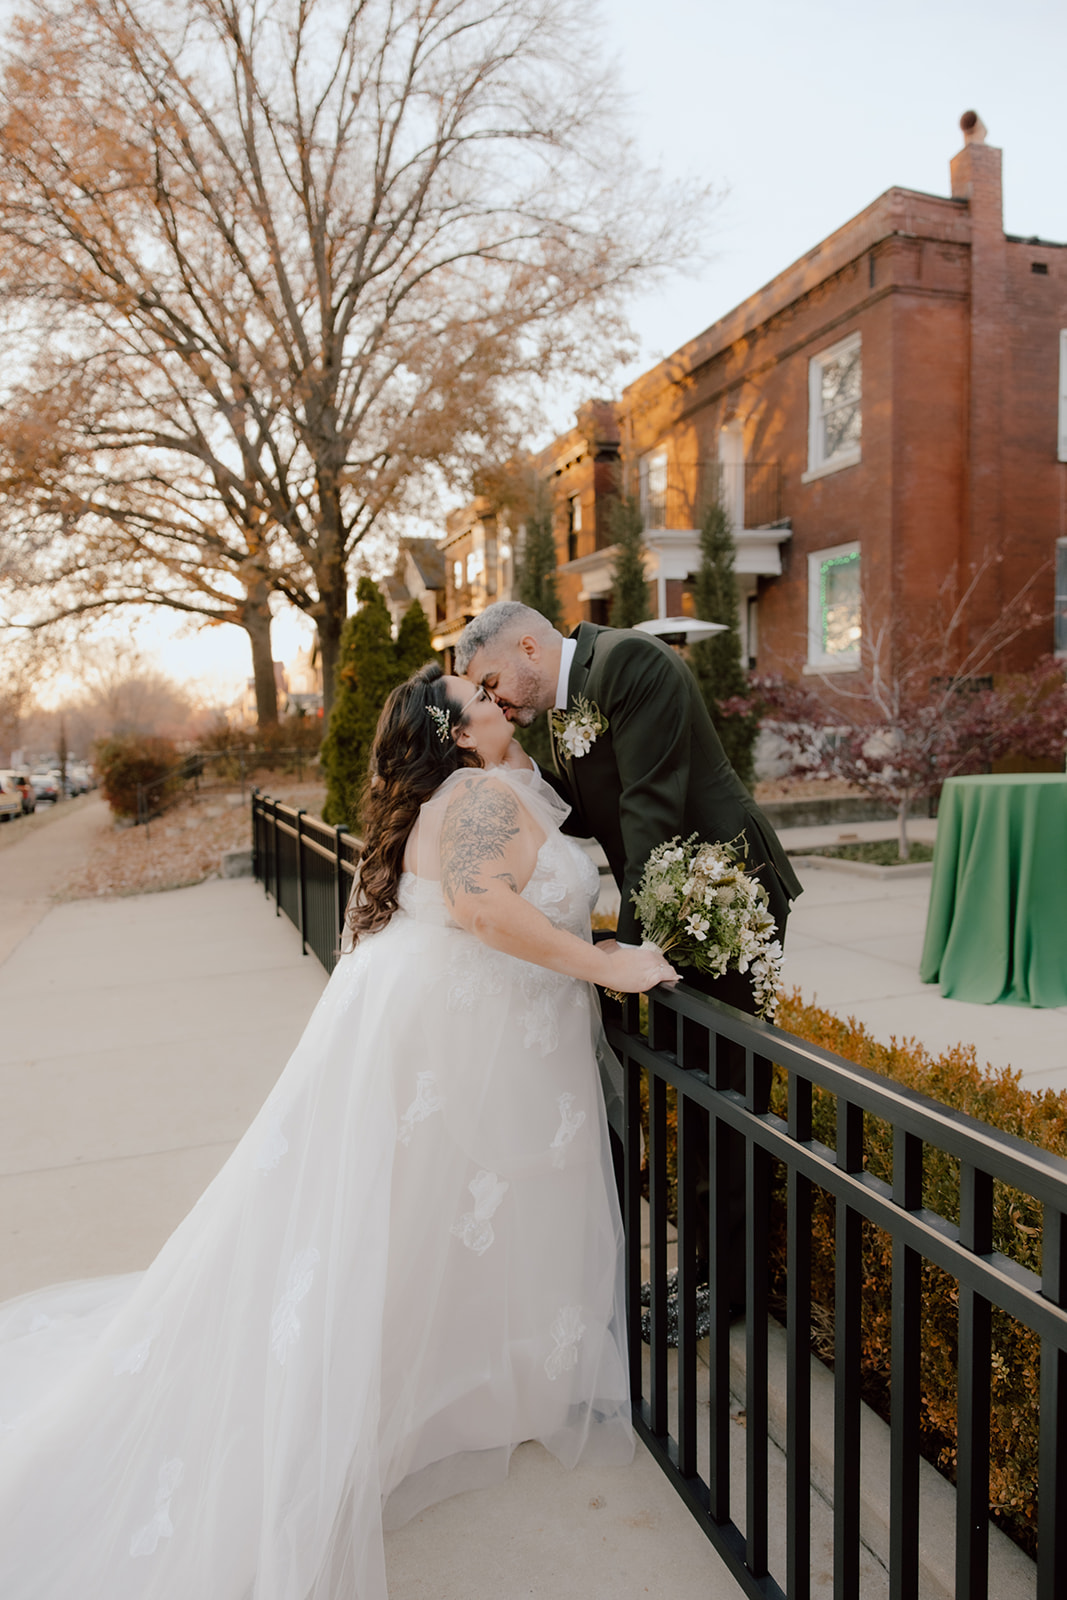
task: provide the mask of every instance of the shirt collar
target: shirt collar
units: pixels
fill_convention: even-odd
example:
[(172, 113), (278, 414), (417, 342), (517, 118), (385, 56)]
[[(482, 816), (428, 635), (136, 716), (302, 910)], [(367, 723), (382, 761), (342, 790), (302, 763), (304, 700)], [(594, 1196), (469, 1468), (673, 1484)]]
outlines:
[(577, 647), (577, 640), (573, 638), (565, 638), (562, 642), (559, 676), (557, 684), (555, 703), (555, 710), (566, 710), (568, 697), (568, 686), (571, 667)]

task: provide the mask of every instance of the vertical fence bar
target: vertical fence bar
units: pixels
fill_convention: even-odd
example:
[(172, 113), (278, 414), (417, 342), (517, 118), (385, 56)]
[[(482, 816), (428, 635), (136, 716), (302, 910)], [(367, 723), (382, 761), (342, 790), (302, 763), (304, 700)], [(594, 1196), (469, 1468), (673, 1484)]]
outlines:
[[(623, 1145), (624, 1191), (623, 1195), (625, 1270), (631, 1399), (639, 1407), (643, 1396), (643, 1356), (640, 1296), (642, 1277), (641, 1244), (641, 1138), (640, 1093), (641, 1071), (623, 1046), (620, 1055), (623, 1071)], [(637, 1029), (636, 995), (623, 1001), (623, 1026), (629, 1034)]]
[[(959, 1287), (957, 1446), (956, 1593), (971, 1600), (985, 1600), (988, 1591), (991, 1322), (991, 1303), (962, 1280)], [(965, 1161), (960, 1168), (960, 1242), (977, 1255), (988, 1255), (992, 1249), (992, 1215), (993, 1181), (990, 1174)]]
[[(811, 1492), (810, 1481), (811, 1433), (811, 1355), (810, 1346), (812, 1182), (790, 1165), (787, 1172), (787, 1414), (786, 1445), (787, 1469), (786, 1588), (791, 1600), (811, 1600)], [(795, 1075), (789, 1083), (788, 1132), (798, 1144), (812, 1140), (812, 1083)]]
[(335, 949), (339, 948), (343, 935), (345, 914), (347, 906), (347, 882), (343, 864), (344, 858), (342, 840), (347, 831), (341, 824), (334, 827), (335, 877), (335, 905), (336, 927)]
[(677, 1242), (678, 1265), (677, 1292), (678, 1316), (678, 1468), (685, 1477), (693, 1477), (697, 1471), (697, 1415), (696, 1304), (698, 1231), (696, 1183), (697, 1159), (701, 1133), (706, 1140), (707, 1119), (698, 1106), (680, 1089), (677, 1101)]
[[(919, 1542), (919, 1488), (922, 1256), (898, 1239), (892, 1241), (892, 1297), (890, 1433), (890, 1600), (918, 1600)], [(916, 1210), (922, 1205), (923, 1151), (921, 1139), (898, 1128), (894, 1129), (893, 1170), (893, 1199), (904, 1210)]]
[(276, 916), (280, 917), (282, 893), (281, 884), (281, 855), (278, 810), (278, 803), (272, 800), (271, 805), (273, 852), (273, 861), (275, 872), (275, 885), (274, 892), (276, 904)]
[(667, 1434), (668, 1398), (666, 1248), (667, 1201), (666, 1082), (658, 1074), (650, 1072), (648, 1085), (649, 1123), (650, 1323), (651, 1333), (650, 1356), (650, 1426), (658, 1438)]
[[(730, 1349), (729, 1286), (730, 1264), (729, 1127), (713, 1109), (710, 1120), (709, 1155), (709, 1289), (711, 1320), (709, 1335), (709, 1422), (710, 1426), (709, 1505), (711, 1519), (722, 1524), (730, 1521)], [(726, 1087), (729, 1079), (724, 1042), (717, 1033), (711, 1033), (710, 1050), (713, 1085), (718, 1090)]]
[[(746, 1558), (749, 1569), (757, 1578), (766, 1575), (768, 1554), (768, 1287), (767, 1283), (770, 1179), (770, 1157), (750, 1136), (746, 1136), (746, 1202), (747, 1224), (745, 1232), (746, 1334)], [(756, 1085), (765, 1064), (750, 1048), (745, 1050), (746, 1107), (750, 1112), (762, 1108), (762, 1098)]]
[[(835, 1260), (835, 1313), (834, 1600), (859, 1600), (859, 1574), (861, 1326), (862, 1304), (862, 1225), (860, 1215), (840, 1196), (836, 1203)], [(851, 1173), (863, 1169), (863, 1118), (861, 1109), (838, 1097), (836, 1166)]]
[(298, 808), (295, 818), (295, 839), (297, 890), (297, 925), (300, 938), (302, 956), (307, 953), (307, 892), (304, 841), (304, 820), (306, 813), (303, 808)]
[[(1048, 1338), (1041, 1344), (1037, 1600), (1061, 1600), (1067, 1586), (1067, 1351)], [(1042, 1254), (1042, 1294), (1057, 1307), (1067, 1307), (1067, 1227), (1063, 1213), (1045, 1205), (1043, 1217)]]

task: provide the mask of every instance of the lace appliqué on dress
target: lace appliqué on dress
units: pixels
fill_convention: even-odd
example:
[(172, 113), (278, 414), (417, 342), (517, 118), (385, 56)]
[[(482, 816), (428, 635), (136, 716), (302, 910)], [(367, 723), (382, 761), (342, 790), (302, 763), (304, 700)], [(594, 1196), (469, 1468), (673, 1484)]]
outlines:
[(153, 1343), (161, 1330), (162, 1324), (161, 1319), (156, 1316), (141, 1339), (115, 1352), (112, 1357), (112, 1368), (114, 1376), (133, 1375), (139, 1374), (147, 1363)]
[(171, 1458), (163, 1463), (159, 1470), (158, 1483), (155, 1495), (155, 1509), (151, 1520), (133, 1536), (130, 1547), (130, 1553), (132, 1557), (147, 1556), (154, 1553), (161, 1538), (170, 1538), (174, 1531), (170, 1515), (170, 1501), (183, 1475), (183, 1462), (178, 1458)]
[(578, 1345), (586, 1329), (581, 1320), (582, 1306), (566, 1306), (560, 1308), (549, 1330), (556, 1346), (544, 1363), (545, 1372), (550, 1380), (556, 1380), (565, 1372), (575, 1368), (578, 1358)]
[(295, 1257), (289, 1269), (286, 1287), (272, 1314), (271, 1325), (271, 1344), (273, 1352), (280, 1365), (284, 1365), (290, 1349), (300, 1336), (301, 1324), (295, 1308), (306, 1296), (312, 1287), (315, 1266), (320, 1258), (318, 1250), (309, 1246)]
[(451, 1232), (469, 1249), (478, 1255), (484, 1254), (494, 1241), (495, 1236), (490, 1219), (499, 1207), (509, 1186), (507, 1182), (500, 1180), (496, 1173), (481, 1170), (467, 1186), (475, 1201), (474, 1210), (463, 1214), (458, 1221), (452, 1225)]
[(470, 1011), (480, 999), (486, 996), (499, 994), (503, 990), (506, 957), (471, 938), (463, 942), (450, 961), (446, 974), (448, 983), (447, 1008), (450, 1014), (460, 1010)]
[(436, 1076), (431, 1071), (422, 1071), (416, 1075), (416, 1095), (404, 1114), (400, 1122), (397, 1137), (399, 1144), (410, 1145), (415, 1126), (443, 1107), (444, 1099), (438, 1090)]
[(553, 1166), (562, 1169), (565, 1163), (564, 1150), (572, 1141), (586, 1119), (585, 1111), (571, 1112), (575, 1097), (571, 1092), (565, 1092), (559, 1096), (557, 1103), (561, 1118), (560, 1125), (549, 1147), (549, 1158)]

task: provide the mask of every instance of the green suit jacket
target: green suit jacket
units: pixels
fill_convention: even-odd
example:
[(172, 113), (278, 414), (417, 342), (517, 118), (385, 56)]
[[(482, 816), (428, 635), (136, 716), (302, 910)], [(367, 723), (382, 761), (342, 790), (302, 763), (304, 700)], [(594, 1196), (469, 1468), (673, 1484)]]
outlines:
[(631, 897), (653, 848), (676, 835), (684, 839), (695, 832), (700, 841), (729, 842), (744, 834), (748, 869), (762, 881), (780, 932), (784, 930), (790, 902), (802, 889), (773, 829), (730, 766), (693, 675), (675, 652), (650, 634), (581, 623), (572, 636), (578, 641), (568, 681), (568, 710), (580, 695), (599, 708), (609, 725), (583, 757), (573, 758), (554, 740), (559, 785), (574, 808), (566, 830), (599, 840), (621, 892), (619, 939), (638, 943), (641, 935)]

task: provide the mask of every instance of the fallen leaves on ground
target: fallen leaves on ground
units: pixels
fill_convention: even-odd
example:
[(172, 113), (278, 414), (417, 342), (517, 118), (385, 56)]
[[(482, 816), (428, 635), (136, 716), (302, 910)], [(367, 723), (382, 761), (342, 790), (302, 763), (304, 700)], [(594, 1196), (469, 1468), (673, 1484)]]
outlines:
[[(83, 866), (67, 880), (58, 897), (63, 900), (120, 896), (159, 891), (190, 885), (221, 874), (221, 858), (226, 851), (251, 848), (251, 801), (235, 793), (212, 791), (184, 798), (148, 826), (123, 826), (110, 820), (104, 824)], [(271, 787), (271, 798), (317, 813), (324, 795), (322, 784), (279, 784)]]

